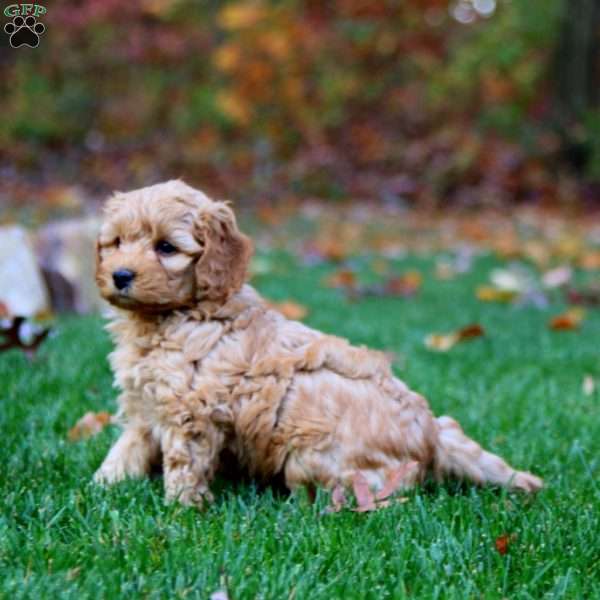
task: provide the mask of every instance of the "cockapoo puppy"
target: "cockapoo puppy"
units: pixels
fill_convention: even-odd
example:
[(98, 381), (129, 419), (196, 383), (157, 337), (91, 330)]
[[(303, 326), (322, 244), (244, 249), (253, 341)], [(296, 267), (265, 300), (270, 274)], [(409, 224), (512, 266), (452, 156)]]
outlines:
[(117, 346), (109, 358), (121, 393), (118, 399), (123, 432), (94, 476), (98, 483), (112, 484), (128, 477), (141, 477), (162, 461), (166, 499), (199, 506), (211, 497), (209, 486), (224, 451), (229, 451), (250, 474), (267, 479), (281, 474), (290, 490), (299, 486), (349, 487), (357, 476), (365, 478), (372, 490), (380, 490), (390, 479), (404, 472), (401, 488), (419, 483), (429, 470), (437, 479), (450, 475), (482, 484), (487, 482), (531, 492), (541, 488), (542, 480), (527, 472), (517, 471), (467, 437), (453, 418), (434, 417), (425, 399), (393, 376), (387, 358), (380, 352), (350, 345), (346, 340), (316, 331), (269, 308), (253, 288), (243, 283), (252, 250), (250, 241), (238, 229), (232, 209), (179, 181), (171, 181), (127, 193), (118, 193), (108, 200), (97, 246), (97, 283), (103, 297), (116, 307), (117, 314), (108, 327)]

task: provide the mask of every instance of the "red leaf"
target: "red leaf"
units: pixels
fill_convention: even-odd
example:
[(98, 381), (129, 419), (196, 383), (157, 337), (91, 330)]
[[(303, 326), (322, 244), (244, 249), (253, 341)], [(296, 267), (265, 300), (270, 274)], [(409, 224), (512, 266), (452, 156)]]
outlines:
[(516, 534), (504, 534), (500, 536), (495, 540), (495, 545), (496, 549), (501, 555), (505, 555), (507, 553), (509, 546), (516, 538)]

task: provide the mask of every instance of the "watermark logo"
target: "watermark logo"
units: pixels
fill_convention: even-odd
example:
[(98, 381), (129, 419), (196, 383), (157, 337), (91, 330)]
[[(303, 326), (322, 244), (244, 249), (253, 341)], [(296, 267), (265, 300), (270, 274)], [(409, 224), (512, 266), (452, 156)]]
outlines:
[(5, 33), (9, 35), (9, 40), (10, 44), (14, 49), (23, 46), (34, 48), (39, 45), (40, 37), (45, 31), (45, 25), (37, 19), (48, 11), (44, 6), (37, 4), (14, 4), (7, 6), (4, 10), (4, 15), (13, 20), (5, 24), (4, 29)]

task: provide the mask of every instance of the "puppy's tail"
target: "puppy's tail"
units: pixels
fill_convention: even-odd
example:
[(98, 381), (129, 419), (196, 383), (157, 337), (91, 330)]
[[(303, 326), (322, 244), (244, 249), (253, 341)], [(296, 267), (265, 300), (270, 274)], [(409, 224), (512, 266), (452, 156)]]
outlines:
[(500, 457), (484, 450), (473, 440), (466, 436), (457, 422), (448, 416), (443, 416), (436, 419), (438, 430), (438, 438), (435, 453), (435, 473), (438, 479), (448, 475), (470, 480), (478, 484), (491, 483), (528, 492), (534, 492), (543, 487), (543, 481), (530, 473), (515, 470)]

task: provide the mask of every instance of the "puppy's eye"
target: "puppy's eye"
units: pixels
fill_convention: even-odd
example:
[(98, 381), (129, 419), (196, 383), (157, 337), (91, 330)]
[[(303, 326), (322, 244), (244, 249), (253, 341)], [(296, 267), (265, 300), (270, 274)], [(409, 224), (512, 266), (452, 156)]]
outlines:
[(113, 241), (113, 245), (117, 248), (119, 248), (121, 242), (120, 237), (116, 237)]
[(155, 247), (155, 251), (160, 254), (165, 255), (169, 255), (173, 254), (177, 252), (177, 248), (169, 242), (165, 240), (161, 240), (156, 243)]

